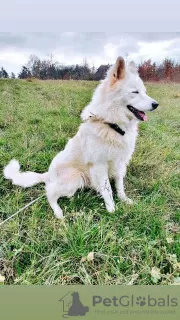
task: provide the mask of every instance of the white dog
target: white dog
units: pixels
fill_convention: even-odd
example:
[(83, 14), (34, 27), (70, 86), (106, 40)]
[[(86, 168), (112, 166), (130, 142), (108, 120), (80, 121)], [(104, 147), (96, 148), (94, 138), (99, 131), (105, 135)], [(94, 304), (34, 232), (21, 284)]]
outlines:
[(64, 150), (59, 153), (53, 160), (47, 173), (21, 172), (18, 161), (12, 160), (4, 169), (4, 177), (12, 180), (13, 184), (25, 187), (30, 187), (43, 181), (46, 186), (46, 192), (49, 203), (57, 218), (63, 218), (63, 213), (57, 202), (58, 198), (66, 196), (71, 197), (80, 188), (86, 186), (94, 188), (103, 198), (108, 212), (113, 212), (115, 209), (111, 187), (109, 179), (114, 177), (118, 196), (122, 200), (130, 204), (133, 202), (125, 195), (123, 180), (125, 176), (127, 164), (130, 160), (135, 148), (135, 144), (138, 133), (138, 122), (148, 120), (145, 112), (153, 110), (158, 107), (158, 103), (146, 94), (146, 90), (142, 81), (139, 76), (134, 62), (132, 61), (127, 67), (123, 58), (119, 57), (114, 65), (109, 70), (106, 77), (96, 89), (91, 102), (86, 107), (83, 111), (81, 117), (84, 122), (81, 124), (77, 133), (67, 144)]

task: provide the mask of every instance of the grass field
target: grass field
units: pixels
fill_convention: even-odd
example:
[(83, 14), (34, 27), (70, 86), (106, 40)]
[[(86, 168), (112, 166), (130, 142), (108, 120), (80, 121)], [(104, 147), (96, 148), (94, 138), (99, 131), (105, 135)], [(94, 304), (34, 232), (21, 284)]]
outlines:
[[(57, 221), (45, 198), (36, 203), (0, 228), (0, 274), (5, 276), (5, 284), (157, 284), (176, 284), (179, 280), (180, 265), (178, 258), (180, 251), (178, 232), (179, 214), (178, 216), (180, 194), (179, 190), (178, 163), (180, 152), (180, 84), (148, 84), (148, 93), (161, 103), (157, 111), (149, 114), (149, 122), (140, 124), (139, 137), (135, 152), (129, 166), (125, 184), (128, 196), (134, 199), (137, 203), (130, 207), (122, 203), (115, 196), (116, 206), (116, 212), (112, 214), (106, 212), (103, 201), (94, 191), (88, 190), (79, 191), (72, 199), (61, 199), (61, 205), (66, 217), (65, 222)], [(17, 158), (22, 165), (22, 169), (40, 172), (45, 172), (54, 156), (63, 149), (68, 139), (75, 134), (80, 123), (80, 112), (89, 101), (97, 83), (93, 82), (53, 81), (46, 81), (0, 80), (0, 163), (1, 167), (0, 186), (0, 221), (5, 219), (32, 200), (44, 193), (43, 184), (25, 190), (14, 186), (3, 178), (2, 169), (12, 158)]]

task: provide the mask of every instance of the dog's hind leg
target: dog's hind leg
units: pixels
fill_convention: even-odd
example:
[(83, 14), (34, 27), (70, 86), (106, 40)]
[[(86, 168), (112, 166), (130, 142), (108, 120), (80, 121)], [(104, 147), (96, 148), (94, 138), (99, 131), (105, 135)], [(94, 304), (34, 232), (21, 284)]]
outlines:
[(55, 215), (58, 219), (62, 219), (63, 217), (63, 212), (59, 205), (58, 205), (57, 201), (61, 195), (58, 191), (57, 193), (56, 184), (51, 183), (53, 184), (51, 184), (47, 185), (46, 188), (46, 193), (48, 201)]
[(80, 172), (75, 168), (67, 168), (63, 171), (62, 171), (56, 179), (56, 180), (47, 184), (46, 185), (46, 192), (49, 203), (54, 212), (55, 216), (59, 219), (63, 218), (63, 213), (57, 202), (57, 200), (61, 197), (67, 197), (69, 198), (73, 196), (78, 189), (83, 187), (84, 185), (84, 181), (82, 176)]

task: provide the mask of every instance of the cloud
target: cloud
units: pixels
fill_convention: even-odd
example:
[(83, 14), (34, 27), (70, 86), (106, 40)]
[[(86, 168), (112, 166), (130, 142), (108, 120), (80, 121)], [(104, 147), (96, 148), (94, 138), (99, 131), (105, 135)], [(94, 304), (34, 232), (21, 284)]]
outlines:
[[(172, 50), (172, 47), (175, 41), (173, 40), (165, 40), (167, 41), (149, 42), (151, 43), (139, 41), (137, 44), (138, 45), (138, 49), (136, 53), (133, 53), (130, 55), (131, 59), (140, 61), (141, 60), (146, 60), (150, 59), (157, 62), (161, 62), (164, 58), (168, 57)], [(179, 46), (179, 50), (180, 52), (180, 48)]]
[(151, 59), (158, 62), (162, 61), (167, 56), (177, 60), (180, 55), (180, 33), (120, 33), (88, 32), (79, 32), (43, 33), (44, 32), (30, 33), (24, 33), (0, 33), (0, 67), (2, 66), (7, 69), (8, 72), (12, 71), (16, 73), (20, 71), (21, 66), (27, 62), (30, 55), (34, 54), (42, 58), (48, 58), (52, 54), (53, 60), (63, 64), (71, 64), (82, 63), (85, 58), (91, 65), (94, 64), (96, 68), (99, 64), (113, 63), (118, 55), (126, 56), (139, 62), (146, 59)]

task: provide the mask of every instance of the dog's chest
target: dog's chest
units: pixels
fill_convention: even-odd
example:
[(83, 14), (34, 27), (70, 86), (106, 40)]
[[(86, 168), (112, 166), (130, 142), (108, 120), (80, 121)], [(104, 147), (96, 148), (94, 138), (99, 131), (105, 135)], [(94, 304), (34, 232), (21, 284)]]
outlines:
[(91, 163), (102, 162), (107, 162), (116, 160), (118, 158), (123, 161), (128, 162), (134, 150), (137, 136), (137, 127), (133, 127), (126, 131), (124, 135), (122, 135), (114, 131), (111, 131), (111, 134), (107, 135), (106, 134), (100, 135), (98, 130), (95, 134), (88, 131), (79, 132), (77, 146), (80, 145), (80, 151), (79, 151), (82, 156), (84, 163), (93, 162)]
[(112, 161), (118, 158), (125, 161), (129, 160), (133, 152), (134, 152), (136, 140), (137, 138), (137, 130), (134, 130), (126, 132), (124, 136), (119, 136), (117, 143), (108, 143), (106, 149), (108, 161)]

